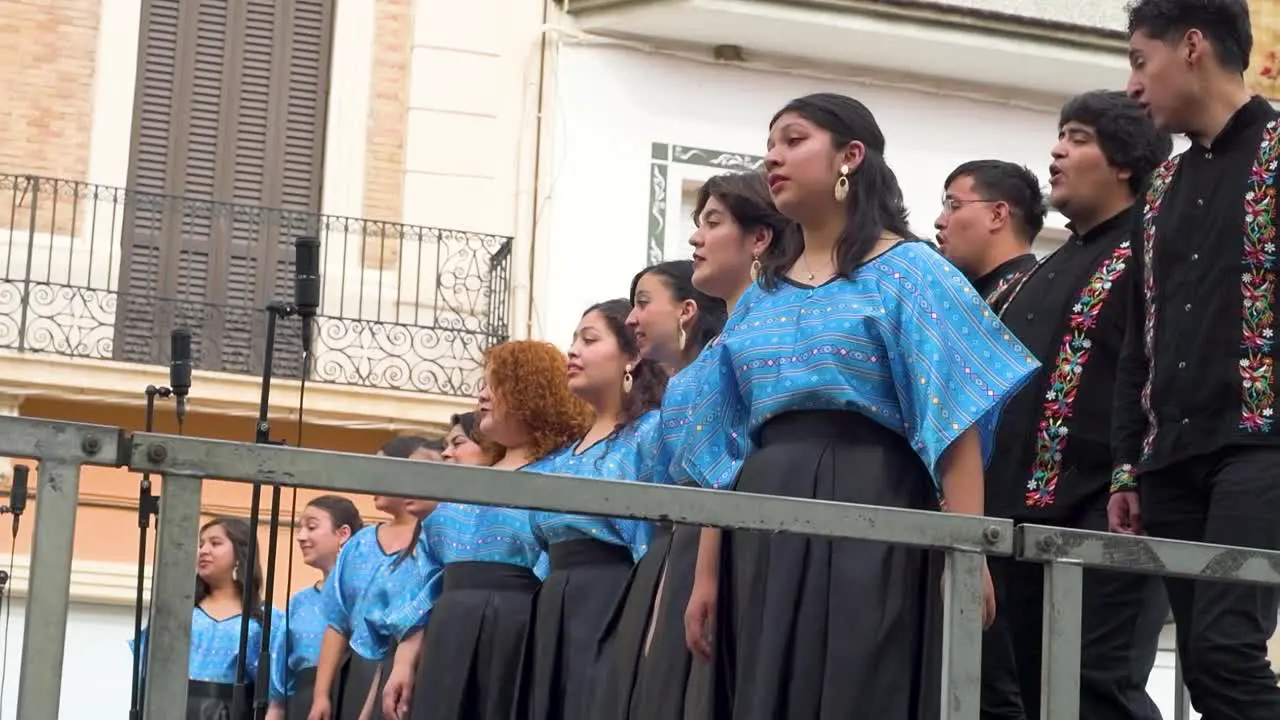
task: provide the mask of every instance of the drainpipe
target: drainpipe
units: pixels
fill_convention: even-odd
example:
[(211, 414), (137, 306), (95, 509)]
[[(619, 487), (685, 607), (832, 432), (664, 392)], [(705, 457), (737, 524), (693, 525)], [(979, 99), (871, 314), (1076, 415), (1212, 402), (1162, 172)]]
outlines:
[(544, 115), (548, 90), (546, 83), (548, 56), (553, 50), (550, 46), (547, 29), (555, 0), (544, 0), (540, 29), (535, 118), (532, 129), (525, 131), (525, 141), (533, 146), (531, 162), (520, 169), (520, 189), (517, 193), (517, 231), (513, 251), (511, 307), (512, 316), (511, 333), (512, 339), (528, 339), (533, 337), (535, 320), (534, 307), (538, 294), (538, 242), (543, 169), (542, 164), (544, 137)]

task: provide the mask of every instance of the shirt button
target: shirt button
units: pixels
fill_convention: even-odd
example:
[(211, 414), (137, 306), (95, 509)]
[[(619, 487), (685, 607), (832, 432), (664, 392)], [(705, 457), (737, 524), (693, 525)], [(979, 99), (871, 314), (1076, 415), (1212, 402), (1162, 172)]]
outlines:
[(1192, 311), (1192, 305), (1188, 303), (1184, 306), (1184, 310), (1188, 312)]
[(1187, 364), (1185, 361), (1180, 361), (1178, 364), (1178, 368), (1181, 369), (1185, 369)]
[(1210, 160), (1213, 159), (1213, 152), (1209, 152), (1205, 154), (1205, 158)]
[(1181, 420), (1181, 424), (1185, 426), (1190, 424), (1189, 423), (1189, 419), (1185, 418)]
[(1049, 272), (1047, 278), (1053, 280), (1056, 276), (1056, 272)]
[(1027, 313), (1026, 318), (1029, 321), (1034, 319), (1034, 313)]
[(1203, 206), (1204, 204), (1204, 200), (1202, 199), (1197, 199), (1197, 201), (1196, 201), (1198, 206)]
[(1197, 261), (1199, 258), (1199, 254), (1197, 253), (1193, 253), (1189, 258), (1193, 261)]

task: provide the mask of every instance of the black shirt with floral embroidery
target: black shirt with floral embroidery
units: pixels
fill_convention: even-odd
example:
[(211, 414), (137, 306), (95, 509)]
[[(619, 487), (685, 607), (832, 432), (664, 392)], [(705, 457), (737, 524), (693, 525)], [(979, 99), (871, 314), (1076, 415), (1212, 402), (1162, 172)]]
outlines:
[(1134, 300), (1118, 379), (1113, 437), (1115, 452), (1112, 491), (1136, 488), (1136, 475), (1232, 445), (1280, 444), (1276, 418), (1276, 283), (1278, 271), (1275, 230), (1276, 172), (1280, 154), (1280, 115), (1262, 97), (1255, 97), (1238, 110), (1209, 146), (1197, 144), (1160, 167), (1153, 175), (1143, 208), (1141, 236), (1136, 238)]

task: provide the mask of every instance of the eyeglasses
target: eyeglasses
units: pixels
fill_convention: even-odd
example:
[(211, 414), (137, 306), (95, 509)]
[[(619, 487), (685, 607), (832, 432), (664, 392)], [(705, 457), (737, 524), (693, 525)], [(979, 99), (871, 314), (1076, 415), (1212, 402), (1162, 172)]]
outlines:
[(1001, 201), (978, 199), (960, 199), (944, 196), (941, 201), (944, 214), (950, 214), (955, 212), (966, 205), (984, 203), (995, 203)]

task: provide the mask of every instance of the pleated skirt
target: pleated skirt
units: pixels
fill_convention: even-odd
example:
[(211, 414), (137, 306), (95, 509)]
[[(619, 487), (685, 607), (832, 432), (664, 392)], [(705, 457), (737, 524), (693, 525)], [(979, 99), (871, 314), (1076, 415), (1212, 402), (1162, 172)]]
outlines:
[(488, 562), (464, 562), (445, 565), (443, 589), (433, 609), (424, 640), (423, 654), (414, 683), (411, 717), (415, 720), (512, 720), (516, 705), (521, 665), (539, 581), (530, 569), (509, 564)]
[[(307, 720), (312, 704), (317, 671), (314, 666), (297, 671), (294, 677), (294, 691), (288, 698), (285, 704), (285, 720)], [(335, 687), (333, 705), (334, 709), (339, 706), (336, 700), (337, 692)], [(335, 683), (336, 687), (340, 683)]]
[(648, 550), (634, 566), (627, 583), (602, 632), (599, 644), (598, 668), (600, 672), (593, 716), (601, 720), (620, 720), (629, 717), (634, 688), (655, 612), (658, 607), (672, 541), (673, 525), (667, 521), (656, 525)]
[(335, 720), (361, 720), (363, 710), (369, 702), (369, 696), (373, 695), (371, 720), (378, 720), (382, 719), (380, 685), (385, 682), (385, 677), (380, 681), (382, 661), (365, 658), (357, 653), (349, 651), (345, 662), (340, 671), (339, 682), (335, 683), (336, 687), (333, 705)]
[[(733, 707), (717, 707), (717, 717), (735, 720), (936, 720), (940, 713), (940, 626), (942, 558), (937, 553), (867, 541), (830, 539), (795, 534), (730, 531), (724, 535), (716, 637), (721, 647), (718, 662), (730, 681)], [(734, 491), (927, 510), (939, 507), (928, 470), (904, 438), (864, 416), (848, 412), (792, 412), (773, 419), (762, 428), (759, 449), (748, 457), (737, 479)]]
[(600, 636), (631, 575), (633, 562), (629, 548), (596, 540), (585, 539), (553, 543), (549, 549), (551, 569), (538, 594), (531, 635), (527, 644), (521, 675), (520, 703), (516, 720), (597, 720), (593, 714), (597, 683), (602, 674), (597, 663)]
[(723, 681), (718, 683), (717, 670), (722, 667), (722, 663), (712, 664), (695, 659), (688, 649), (685, 638), (684, 617), (692, 591), (701, 527), (680, 525), (675, 527), (661, 592), (653, 622), (647, 653), (641, 656), (636, 674), (636, 683), (626, 717), (630, 720), (647, 720), (651, 718), (669, 718), (673, 720), (711, 720), (717, 705), (726, 705), (728, 690)]
[(185, 720), (248, 720), (252, 719), (253, 688), (252, 683), (246, 686), (246, 707), (242, 713), (237, 714), (233, 712), (233, 684), (191, 680), (188, 684), (188, 696)]

